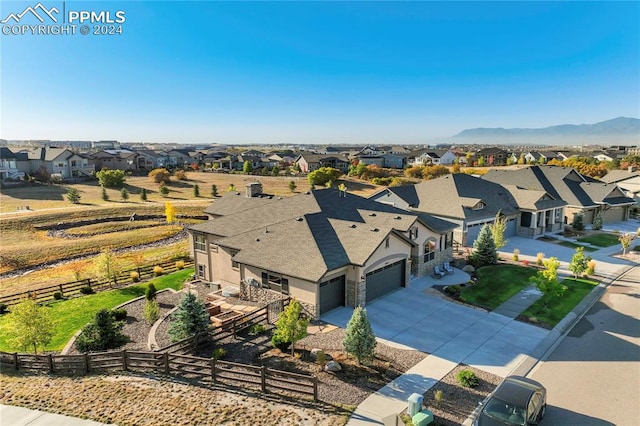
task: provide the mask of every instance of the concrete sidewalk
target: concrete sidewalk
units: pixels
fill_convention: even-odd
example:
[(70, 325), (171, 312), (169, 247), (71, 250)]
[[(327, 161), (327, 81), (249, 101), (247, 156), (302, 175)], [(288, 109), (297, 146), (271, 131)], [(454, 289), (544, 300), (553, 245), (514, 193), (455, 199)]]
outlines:
[(0, 405), (0, 425), (5, 426), (96, 426), (109, 426), (109, 425), (90, 420), (39, 411), (21, 407), (5, 405)]

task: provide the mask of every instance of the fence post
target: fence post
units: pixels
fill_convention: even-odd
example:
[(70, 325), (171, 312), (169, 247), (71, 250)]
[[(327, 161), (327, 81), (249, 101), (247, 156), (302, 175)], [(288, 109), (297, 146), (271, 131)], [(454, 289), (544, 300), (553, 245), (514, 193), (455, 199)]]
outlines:
[(236, 320), (234, 319), (232, 323), (232, 329), (234, 341), (237, 338), (236, 333)]
[(169, 354), (168, 352), (164, 352), (163, 357), (164, 362), (164, 366), (165, 374), (169, 375), (170, 373), (170, 365)]
[(122, 353), (123, 371), (128, 371), (127, 359), (127, 355), (126, 350), (123, 350)]
[(85, 352), (84, 354), (85, 372), (87, 374), (89, 373), (90, 369), (90, 363), (89, 354)]
[(261, 388), (263, 393), (265, 393), (267, 392), (266, 385), (266, 368), (263, 364), (263, 366), (261, 366)]
[(19, 359), (18, 354), (16, 351), (13, 355), (14, 364), (16, 372), (19, 368)]
[(216, 360), (212, 358), (210, 361), (211, 367), (211, 371), (213, 383), (215, 384), (217, 383), (216, 376)]
[(61, 284), (59, 284), (59, 289), (62, 296), (64, 296), (64, 294), (63, 285)]
[(52, 356), (53, 355), (49, 354), (47, 356), (47, 360), (48, 368), (51, 374), (52, 373), (54, 372), (54, 366)]
[(317, 376), (313, 376), (313, 394), (314, 402), (317, 402), (318, 400), (318, 380)]

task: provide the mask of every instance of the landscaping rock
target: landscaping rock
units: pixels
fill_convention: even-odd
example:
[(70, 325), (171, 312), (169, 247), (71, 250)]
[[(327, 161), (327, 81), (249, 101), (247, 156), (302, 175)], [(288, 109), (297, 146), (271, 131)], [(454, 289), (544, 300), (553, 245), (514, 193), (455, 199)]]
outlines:
[(475, 272), (475, 267), (471, 265), (467, 265), (463, 267), (462, 270), (464, 272), (471, 274)]
[(327, 372), (338, 372), (342, 370), (342, 368), (340, 364), (338, 362), (334, 361), (330, 361), (325, 365), (324, 370)]

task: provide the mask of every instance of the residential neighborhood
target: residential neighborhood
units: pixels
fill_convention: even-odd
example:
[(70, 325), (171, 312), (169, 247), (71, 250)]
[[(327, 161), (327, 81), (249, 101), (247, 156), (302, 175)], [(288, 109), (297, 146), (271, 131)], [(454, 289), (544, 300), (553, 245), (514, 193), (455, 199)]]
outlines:
[(72, 2), (44, 0), (2, 2), (0, 21), (0, 426), (251, 426), (637, 426), (640, 421), (640, 40), (640, 2), (376, 2), (112, 1)]

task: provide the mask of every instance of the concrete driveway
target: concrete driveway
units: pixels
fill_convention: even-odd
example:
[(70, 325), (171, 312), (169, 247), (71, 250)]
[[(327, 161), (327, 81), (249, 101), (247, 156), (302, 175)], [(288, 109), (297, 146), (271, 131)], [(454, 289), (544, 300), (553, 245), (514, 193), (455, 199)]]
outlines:
[[(412, 280), (409, 287), (397, 290), (367, 305), (367, 313), (376, 337), (387, 344), (403, 348), (417, 350), (435, 355), (440, 358), (457, 363), (462, 362), (503, 377), (509, 373), (525, 354), (529, 354), (547, 334), (547, 330), (521, 323), (502, 315), (468, 307), (442, 298), (430, 287), (435, 283), (429, 276)], [(343, 307), (332, 311), (323, 316), (322, 320), (340, 327), (345, 328), (353, 312), (353, 308)], [(458, 283), (466, 282), (469, 276), (461, 271), (456, 270), (455, 274), (446, 278), (460, 277)]]

